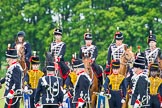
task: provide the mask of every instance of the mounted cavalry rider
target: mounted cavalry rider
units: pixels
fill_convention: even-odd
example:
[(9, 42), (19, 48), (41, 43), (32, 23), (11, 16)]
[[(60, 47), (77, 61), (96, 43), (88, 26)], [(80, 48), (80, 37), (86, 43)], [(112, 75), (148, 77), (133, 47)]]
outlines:
[(24, 45), (25, 51), (25, 61), (27, 65), (28, 69), (29, 69), (30, 66), (28, 65), (30, 64), (29, 61), (30, 58), (32, 54), (31, 47), (30, 43), (25, 41), (25, 36), (26, 36), (24, 31), (20, 31), (17, 33), (17, 37), (15, 43), (13, 43), (13, 45), (11, 47), (18, 50), (19, 49), (19, 45), (21, 44)]
[(114, 37), (116, 42), (112, 44), (111, 43), (108, 49), (107, 59), (107, 63), (105, 71), (105, 74), (109, 75), (110, 73), (111, 75), (110, 71), (111, 65), (111, 61), (114, 60), (119, 60), (120, 62), (120, 58), (123, 53), (124, 53), (126, 48), (127, 48), (127, 44), (123, 44), (123, 40), (124, 38), (122, 32), (116, 32)]
[[(17, 50), (13, 49), (10, 49), (6, 51), (6, 60), (9, 66), (7, 70), (6, 76), (5, 77), (5, 81), (6, 86), (5, 87), (5, 91), (4, 95), (6, 98), (5, 103), (6, 103), (4, 107), (5, 108), (19, 108), (19, 101), (20, 99), (18, 97), (19, 94), (22, 94), (19, 92), (17, 92), (21, 90), (22, 86), (22, 72), (23, 70), (20, 65), (17, 61), (18, 56), (17, 54)], [(4, 83), (4, 82), (0, 82), (3, 83)]]
[(156, 63), (157, 61), (157, 59), (161, 52), (159, 47), (158, 49), (156, 46), (156, 35), (151, 33), (153, 32), (151, 31), (150, 30), (150, 35), (148, 36), (148, 40), (149, 48), (146, 49), (145, 52), (146, 57), (147, 61), (147, 66), (148, 66), (152, 63)]
[(35, 108), (40, 107), (39, 100), (40, 102), (40, 98), (42, 95), (42, 100), (43, 108), (59, 108), (59, 106), (63, 101), (63, 91), (61, 90), (62, 88), (62, 79), (56, 75), (58, 74), (55, 68), (55, 64), (53, 63), (49, 63), (47, 66), (47, 75), (39, 79), (38, 86), (36, 91), (35, 100)]
[(35, 108), (34, 105), (34, 97), (38, 84), (39, 78), (40, 78), (45, 74), (43, 72), (39, 70), (40, 63), (39, 58), (39, 57), (34, 54), (35, 55), (30, 58), (31, 68), (27, 73), (24, 79), (24, 84), (26, 87), (24, 88), (28, 89), (32, 89), (33, 92), (30, 96), (30, 108)]
[(68, 75), (68, 74), (70, 71), (69, 67), (65, 64), (64, 57), (66, 50), (66, 45), (62, 40), (62, 30), (60, 29), (55, 29), (53, 35), (54, 33), (55, 38), (55, 42), (54, 40), (50, 45), (49, 51), (54, 59), (53, 61), (58, 63), (59, 65), (59, 69), (61, 74), (64, 80), (65, 79), (66, 79)]
[(158, 70), (159, 72), (159, 67), (157, 63), (153, 63), (155, 64), (151, 64), (150, 67), (150, 78), (149, 76), (150, 84), (150, 107), (148, 108), (158, 108), (162, 107), (162, 79), (160, 78), (159, 78), (158, 74), (159, 74)]
[(107, 76), (105, 82), (103, 86), (104, 88), (105, 93), (107, 93), (111, 95), (111, 98), (109, 100), (109, 107), (112, 108), (122, 108), (122, 104), (125, 103), (126, 89), (126, 81), (124, 76), (120, 74), (119, 75), (120, 61), (116, 60), (118, 61), (113, 61), (112, 64), (113, 73), (111, 75)]
[(97, 63), (96, 65), (96, 60), (98, 55), (98, 51), (97, 46), (96, 46), (92, 44), (92, 34), (88, 32), (84, 34), (85, 45), (80, 48), (79, 54), (79, 58), (82, 59), (82, 55), (83, 53), (88, 55), (89, 53), (90, 55), (91, 61), (91, 65), (93, 70), (96, 74), (99, 80), (98, 80), (100, 88), (102, 84), (102, 69)]
[(146, 60), (137, 58), (134, 63), (133, 65), (134, 69), (133, 68), (134, 74), (132, 78), (131, 77), (132, 85), (132, 91), (131, 104), (133, 107), (134, 108), (144, 108), (149, 106), (149, 98), (150, 100), (149, 93), (149, 84), (150, 86), (149, 80), (147, 75), (143, 73), (143, 71), (145, 68), (145, 61)]

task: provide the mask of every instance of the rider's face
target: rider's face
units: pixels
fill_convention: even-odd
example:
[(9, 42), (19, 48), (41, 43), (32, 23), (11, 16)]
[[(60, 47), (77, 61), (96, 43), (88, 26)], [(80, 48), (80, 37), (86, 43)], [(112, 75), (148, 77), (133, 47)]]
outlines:
[(157, 71), (154, 71), (150, 72), (151, 76), (154, 77), (157, 75)]
[(118, 74), (119, 72), (119, 68), (114, 68), (113, 70), (113, 74)]
[(38, 70), (40, 65), (38, 64), (32, 64), (32, 69), (34, 70)]
[(18, 39), (19, 42), (23, 42), (24, 37), (23, 36), (19, 36)]
[(123, 40), (116, 40), (116, 45), (122, 45)]
[(61, 40), (62, 38), (62, 36), (58, 34), (56, 34), (55, 37), (56, 40)]
[(150, 47), (156, 47), (156, 42), (154, 41), (150, 41), (149, 44)]
[(10, 58), (6, 58), (7, 63), (10, 65), (11, 59)]
[(92, 40), (85, 40), (87, 46), (91, 45), (92, 44)]

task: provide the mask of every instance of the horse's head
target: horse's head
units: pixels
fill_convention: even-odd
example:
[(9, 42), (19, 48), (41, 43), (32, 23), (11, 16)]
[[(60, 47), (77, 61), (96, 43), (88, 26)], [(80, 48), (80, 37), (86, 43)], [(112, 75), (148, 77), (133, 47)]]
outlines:
[(132, 47), (128, 47), (130, 48), (126, 48), (125, 51), (121, 57), (121, 61), (125, 63), (132, 63), (134, 61), (135, 57), (133, 52), (132, 51)]
[(54, 58), (53, 58), (51, 53), (50, 52), (46, 52), (45, 55), (45, 65), (47, 66), (50, 62), (54, 62)]
[(17, 53), (20, 58), (25, 58), (25, 48), (23, 44), (17, 44), (16, 47)]
[(83, 62), (86, 69), (89, 69), (91, 66), (91, 61), (92, 61), (90, 57), (91, 55), (91, 53), (85, 54), (84, 52), (82, 55), (82, 62)]

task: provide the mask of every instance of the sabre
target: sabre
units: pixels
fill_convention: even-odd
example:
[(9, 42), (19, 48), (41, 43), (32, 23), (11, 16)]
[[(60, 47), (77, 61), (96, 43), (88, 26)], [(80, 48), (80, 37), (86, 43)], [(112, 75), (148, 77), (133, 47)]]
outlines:
[(93, 92), (94, 94), (99, 95), (106, 96), (109, 100), (111, 98), (111, 94), (104, 94), (106, 93), (102, 94), (98, 92)]

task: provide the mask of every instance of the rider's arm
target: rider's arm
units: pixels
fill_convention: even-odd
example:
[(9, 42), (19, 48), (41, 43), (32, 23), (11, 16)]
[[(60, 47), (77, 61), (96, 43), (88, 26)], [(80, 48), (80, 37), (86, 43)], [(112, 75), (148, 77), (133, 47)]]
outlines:
[(109, 88), (109, 83), (110, 81), (108, 77), (106, 77), (105, 82), (103, 86), (105, 92), (107, 92)]
[(41, 79), (39, 79), (38, 86), (36, 90), (35, 97), (35, 104), (37, 104), (38, 103), (40, 99), (40, 96), (42, 89), (41, 81), (42, 83)]
[(95, 47), (95, 48), (92, 58), (93, 61), (95, 61), (98, 55), (98, 50), (96, 46)]
[(127, 81), (124, 77), (124, 79), (121, 84), (122, 85), (122, 89), (123, 97), (125, 98), (126, 97), (127, 87)]
[(80, 48), (79, 54), (79, 58), (82, 59), (82, 49)]
[(25, 76), (24, 79), (24, 85), (30, 87), (29, 82), (29, 76), (28, 72), (30, 71), (28, 71)]
[(24, 59), (29, 60), (30, 56), (32, 55), (31, 48), (30, 44), (28, 43), (25, 44), (26, 50), (25, 58), (26, 56), (26, 58)]
[(64, 57), (66, 50), (66, 44), (64, 44), (60, 52), (59, 56), (60, 58)]
[(22, 78), (21, 80), (22, 76), (22, 71), (18, 68), (14, 68), (13, 71), (13, 79), (15, 86), (14, 91), (18, 89), (21, 89), (22, 84), (21, 86), (21, 82)]

